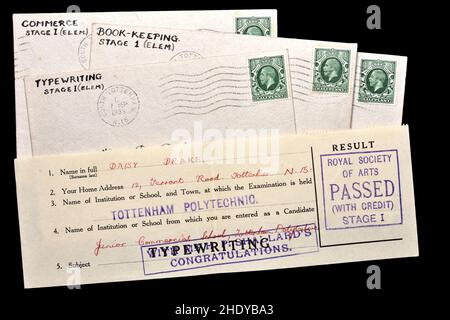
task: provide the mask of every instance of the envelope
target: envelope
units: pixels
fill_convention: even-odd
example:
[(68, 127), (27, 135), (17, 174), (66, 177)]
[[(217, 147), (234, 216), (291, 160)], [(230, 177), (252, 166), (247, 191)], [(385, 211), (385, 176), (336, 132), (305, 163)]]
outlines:
[(150, 20), (152, 24), (163, 26), (190, 29), (210, 30), (244, 34), (256, 34), (259, 29), (263, 35), (277, 36), (277, 19), (276, 10), (221, 10), (219, 11), (173, 11), (135, 12), (81, 13), (22, 14), (13, 14), (14, 48), (16, 106), (17, 152), (19, 156), (31, 155), (30, 135), (28, 126), (26, 104), (22, 79), (26, 76), (87, 69), (89, 61), (91, 28), (92, 22), (108, 22), (138, 24), (148, 24)]
[(360, 128), (390, 125), (401, 125), (402, 121), (407, 63), (407, 57), (401, 56), (368, 53), (358, 52), (357, 75), (355, 82), (354, 103), (352, 118), (352, 128)]
[[(15, 164), (25, 288), (52, 286), (76, 286), (91, 283), (136, 280), (273, 269), (416, 256), (418, 251), (408, 127), (397, 127), (345, 130), (328, 133), (271, 137), (257, 134), (242, 140), (215, 140), (213, 149), (210, 143), (190, 144), (67, 155), (58, 155), (16, 159)], [(269, 163), (275, 171), (267, 170)]]
[(93, 24), (91, 55), (91, 67), (98, 68), (149, 63), (175, 61), (181, 59), (189, 59), (239, 53), (283, 49), (287, 48), (289, 52), (296, 125), (298, 132), (315, 129), (341, 129), (350, 128), (351, 122), (356, 54), (357, 44), (352, 44), (281, 38), (264, 38), (253, 36), (242, 37), (230, 34), (223, 34), (184, 30), (166, 29), (157, 27), (113, 25), (109, 24)]
[(198, 140), (204, 137), (224, 136), (228, 130), (267, 132), (276, 131), (281, 134), (296, 133), (288, 50), (281, 50), (217, 57), (170, 63), (142, 65), (124, 68), (104, 69), (29, 77), (25, 79), (26, 92), (33, 156), (40, 155), (108, 150), (118, 148), (170, 144), (191, 139)]

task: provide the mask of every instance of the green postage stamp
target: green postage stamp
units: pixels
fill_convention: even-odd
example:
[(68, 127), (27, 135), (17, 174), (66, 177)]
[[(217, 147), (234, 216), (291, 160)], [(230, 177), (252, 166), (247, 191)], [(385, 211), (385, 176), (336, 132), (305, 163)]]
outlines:
[(237, 17), (236, 20), (236, 33), (239, 34), (257, 35), (262, 36), (271, 36), (271, 17)]
[(396, 61), (368, 60), (363, 60), (361, 61), (360, 80), (358, 96), (358, 101), (370, 103), (381, 103), (394, 104), (395, 85)]
[(315, 51), (314, 62), (313, 91), (347, 93), (349, 89), (350, 52), (350, 50), (348, 50), (317, 48)]
[(287, 98), (288, 96), (288, 91), (285, 71), (284, 56), (280, 54), (279, 56), (265, 57), (249, 59), (249, 67), (251, 83), (251, 92), (253, 101), (260, 101)]

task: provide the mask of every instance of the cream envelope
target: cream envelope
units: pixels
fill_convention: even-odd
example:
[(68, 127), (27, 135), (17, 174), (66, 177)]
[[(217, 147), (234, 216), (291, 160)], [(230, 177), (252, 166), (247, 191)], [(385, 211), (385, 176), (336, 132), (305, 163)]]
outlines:
[(153, 27), (94, 24), (92, 28), (91, 66), (96, 68), (180, 60), (246, 52), (255, 52), (288, 48), (289, 52), (296, 125), (299, 131), (314, 129), (337, 129), (350, 128), (351, 118), (357, 44), (352, 44), (281, 38), (240, 37), (235, 35), (193, 31), (168, 29)]
[[(260, 148), (251, 156), (247, 153), (254, 144), (246, 140), (241, 150), (235, 146), (229, 156), (224, 157), (218, 152), (214, 155), (208, 151), (208, 145), (197, 147), (189, 145), (185, 154), (176, 151), (180, 146), (159, 147), (131, 150), (24, 158), (15, 161), (22, 254), (25, 287), (72, 286), (90, 283), (137, 280), (219, 273), (275, 269), (346, 262), (418, 256), (418, 248), (408, 127), (343, 130), (322, 134), (283, 136), (268, 142), (263, 135), (252, 141), (269, 148)], [(279, 164), (272, 174), (260, 169), (268, 156)], [(230, 143), (218, 140), (216, 150), (227, 150)]]
[(26, 76), (87, 69), (89, 61), (91, 25), (95, 22), (139, 24), (149, 24), (188, 29), (212, 30), (222, 32), (255, 34), (260, 33), (273, 36), (277, 36), (277, 19), (276, 10), (222, 10), (218, 11), (173, 11), (135, 12), (85, 13), (20, 14), (13, 15), (14, 37), (14, 53), (15, 71), (17, 151), (18, 156), (31, 155), (30, 134), (26, 111), (26, 105), (22, 78)]
[(407, 64), (407, 57), (401, 56), (377, 54), (358, 52), (357, 75), (355, 82), (354, 103), (352, 118), (352, 128), (359, 128), (380, 126), (387, 125), (400, 125), (402, 120)]
[(122, 147), (134, 147), (172, 143), (187, 132), (211, 134), (221, 134), (233, 129), (266, 130), (277, 130), (281, 133), (295, 133), (295, 126), (288, 52), (283, 50), (211, 58), (179, 62), (94, 70), (30, 77), (25, 78), (28, 111), (33, 155), (94, 151)]

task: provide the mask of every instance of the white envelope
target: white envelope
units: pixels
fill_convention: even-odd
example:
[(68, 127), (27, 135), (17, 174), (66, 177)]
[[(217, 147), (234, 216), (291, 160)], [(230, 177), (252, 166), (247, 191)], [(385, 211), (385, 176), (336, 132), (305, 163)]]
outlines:
[(225, 32), (249, 33), (253, 31), (251, 18), (256, 19), (255, 24), (260, 26), (263, 31), (273, 36), (277, 36), (277, 19), (276, 10), (222, 10), (218, 11), (184, 11), (132, 12), (90, 13), (17, 14), (13, 15), (14, 37), (14, 53), (15, 71), (17, 156), (31, 155), (30, 136), (26, 110), (26, 105), (22, 78), (26, 76), (87, 69), (89, 61), (91, 25), (95, 22), (139, 24), (151, 24), (169, 27), (192, 29), (211, 30)]
[(352, 118), (352, 128), (362, 128), (389, 125), (401, 125), (403, 109), (407, 63), (407, 57), (392, 55), (377, 54), (358, 52), (357, 75), (355, 82), (354, 103)]
[[(30, 77), (25, 78), (28, 111), (33, 155), (96, 151), (113, 148), (134, 147), (179, 142), (178, 137), (191, 133), (195, 136), (206, 134), (221, 134), (233, 129), (268, 130), (277, 130), (281, 133), (295, 133), (295, 125), (288, 52), (284, 50), (242, 55), (225, 56), (178, 62), (76, 72)], [(268, 89), (264, 90), (256, 85), (258, 81)], [(274, 72), (272, 79), (268, 76), (260, 74)]]
[[(158, 27), (130, 26), (103, 24), (93, 24), (91, 55), (91, 67), (98, 68), (171, 61), (182, 59), (189, 59), (247, 52), (255, 52), (288, 48), (289, 52), (296, 125), (299, 132), (314, 129), (341, 129), (350, 128), (351, 122), (356, 54), (357, 45), (344, 43), (282, 38), (264, 38), (252, 36), (244, 37), (228, 34), (220, 34), (208, 32), (168, 29)], [(323, 73), (336, 74), (329, 84), (323, 81), (324, 85), (315, 85), (324, 77)], [(348, 61), (341, 57), (344, 53), (348, 55)]]

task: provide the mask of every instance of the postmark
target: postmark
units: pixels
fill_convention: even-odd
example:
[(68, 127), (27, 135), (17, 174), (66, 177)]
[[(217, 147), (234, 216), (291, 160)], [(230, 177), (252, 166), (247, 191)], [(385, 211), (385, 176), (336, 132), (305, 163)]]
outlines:
[(271, 17), (236, 17), (236, 33), (239, 34), (255, 35), (260, 36), (271, 36)]
[(116, 127), (122, 127), (127, 125), (134, 121), (138, 114), (140, 106), (140, 102), (137, 94), (129, 87), (122, 85), (114, 85), (105, 89), (98, 98), (97, 107), (98, 112), (102, 120), (109, 125)]
[(280, 55), (278, 56), (265, 57), (249, 59), (249, 68), (251, 85), (252, 101), (263, 101), (288, 98), (288, 90), (285, 70), (284, 55)]
[(353, 228), (390, 226), (403, 223), (402, 203), (398, 149), (384, 150), (358, 152), (324, 154), (320, 156), (322, 179), (323, 208), (326, 230), (333, 230)]
[(78, 60), (81, 66), (84, 70), (88, 70), (89, 68), (90, 50), (91, 40), (92, 36), (90, 34), (83, 38), (79, 45), (78, 50)]
[(395, 90), (396, 66), (396, 61), (368, 60), (363, 59), (361, 62), (360, 79), (358, 98), (358, 102), (394, 104)]
[(278, 228), (258, 231), (257, 235), (245, 236), (238, 234), (226, 234), (213, 238), (196, 239), (162, 244), (141, 245), (140, 250), (144, 275), (153, 275), (164, 274), (210, 267), (214, 267), (259, 261), (265, 261), (310, 253), (318, 252), (317, 228), (315, 223), (296, 225), (285, 228)]
[(350, 50), (345, 50), (330, 48), (315, 48), (314, 61), (313, 84), (312, 90), (321, 92), (348, 93), (349, 89), (350, 59)]
[(185, 60), (202, 59), (203, 57), (203, 56), (196, 52), (192, 51), (181, 51), (173, 56), (169, 61), (181, 61)]

